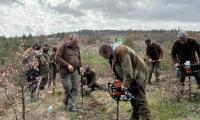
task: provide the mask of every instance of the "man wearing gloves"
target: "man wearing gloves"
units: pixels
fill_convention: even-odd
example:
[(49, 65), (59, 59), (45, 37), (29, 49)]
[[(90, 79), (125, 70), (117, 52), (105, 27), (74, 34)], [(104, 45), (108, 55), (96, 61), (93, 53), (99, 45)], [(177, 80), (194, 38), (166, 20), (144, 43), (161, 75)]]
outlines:
[[(193, 39), (188, 37), (188, 34), (184, 31), (180, 31), (177, 35), (178, 40), (175, 41), (172, 47), (171, 55), (172, 57), (173, 62), (175, 66), (175, 67), (179, 67), (177, 66), (183, 64), (187, 61), (189, 61), (193, 64), (199, 63), (198, 62), (196, 58), (198, 58), (197, 57), (195, 53), (196, 52), (198, 56), (198, 57), (200, 61), (200, 45), (197, 41)], [(181, 85), (184, 86), (184, 83), (186, 75), (182, 71), (178, 70), (177, 72), (177, 76)], [(200, 89), (200, 75), (198, 74), (194, 75), (195, 78), (198, 86), (198, 89)]]
[(110, 64), (114, 73), (116, 77), (116, 79), (120, 79), (122, 82), (122, 86), (120, 87), (125, 90), (129, 88), (131, 93), (137, 98), (133, 100), (131, 100), (132, 109), (132, 113), (131, 120), (141, 120), (139, 119), (146, 120), (150, 120), (150, 111), (148, 107), (146, 96), (145, 89), (147, 78), (147, 69), (144, 62), (143, 61), (135, 52), (135, 51), (128, 47), (120, 44), (114, 43), (116, 44), (108, 45), (102, 45), (99, 50), (99, 54), (105, 58), (105, 59), (109, 59)]

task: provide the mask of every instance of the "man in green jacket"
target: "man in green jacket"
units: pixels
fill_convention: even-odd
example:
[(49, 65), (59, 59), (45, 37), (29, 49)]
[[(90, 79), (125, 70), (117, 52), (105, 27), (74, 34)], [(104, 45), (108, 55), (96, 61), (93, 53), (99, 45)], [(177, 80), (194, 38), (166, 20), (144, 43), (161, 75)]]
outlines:
[(148, 107), (145, 90), (146, 82), (147, 78), (147, 69), (144, 62), (143, 61), (135, 52), (135, 51), (128, 47), (117, 43), (116, 44), (108, 45), (102, 45), (99, 50), (99, 54), (105, 58), (105, 59), (109, 59), (110, 64), (114, 73), (116, 77), (116, 79), (120, 79), (122, 82), (122, 89), (131, 89), (131, 93), (137, 98), (133, 100), (131, 100), (132, 109), (132, 113), (131, 120), (141, 120), (139, 119), (146, 120), (150, 120), (150, 111)]
[(57, 64), (55, 60), (55, 57), (57, 49), (58, 48), (54, 47), (52, 49), (52, 54), (50, 56), (49, 68), (49, 70), (50, 68), (49, 73), (48, 88), (50, 89), (51, 88), (51, 84), (53, 80), (53, 91), (54, 91), (56, 83), (55, 81), (56, 79), (57, 68), (58, 70), (57, 65)]
[(41, 82), (39, 88), (40, 90), (44, 90), (46, 85), (48, 81), (49, 71), (49, 60), (50, 62), (49, 58), (49, 54), (48, 52), (49, 48), (48, 44), (43, 44), (41, 50), (42, 48), (42, 53), (40, 53), (38, 57), (39, 61), (39, 68), (41, 79), (42, 77)]

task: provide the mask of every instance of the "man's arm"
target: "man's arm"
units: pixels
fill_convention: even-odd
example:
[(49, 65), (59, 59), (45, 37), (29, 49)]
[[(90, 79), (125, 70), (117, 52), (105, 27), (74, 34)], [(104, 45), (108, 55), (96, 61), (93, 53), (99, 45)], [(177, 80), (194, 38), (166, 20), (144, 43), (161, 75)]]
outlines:
[(123, 82), (124, 84), (128, 84), (128, 85), (133, 81), (131, 80), (135, 80), (136, 76), (136, 69), (135, 71), (132, 67), (134, 63), (131, 62), (131, 59), (128, 53), (128, 49), (127, 48), (123, 46), (119, 46), (116, 51), (116, 55), (118, 59), (118, 60), (120, 63), (122, 69), (123, 75)]
[(23, 53), (22, 58), (22, 63), (26, 64), (28, 60), (29, 58), (30, 60), (30, 58), (33, 54), (33, 49), (31, 48), (29, 48)]
[(50, 55), (50, 61), (49, 61), (52, 65), (55, 61), (54, 60), (54, 56), (52, 55)]
[(136, 80), (133, 78), (136, 78), (136, 74), (133, 73), (136, 73), (136, 70), (133, 70), (132, 65), (132, 63), (129, 55), (127, 53), (122, 59), (120, 63), (121, 63), (121, 65), (123, 73), (123, 83), (130, 85), (129, 84), (133, 81), (131, 80)]
[(150, 59), (150, 56), (148, 51), (148, 47), (146, 47), (146, 53), (147, 59)]
[(81, 54), (79, 50), (79, 57), (78, 55), (79, 63), (80, 67), (82, 67)]
[(50, 61), (49, 62), (51, 66), (52, 64), (55, 68), (57, 66), (56, 63), (55, 59), (55, 55), (50, 55)]
[(200, 44), (196, 41), (194, 40), (195, 51), (196, 50), (199, 60), (198, 58), (199, 61), (197, 62), (200, 62)]
[(162, 47), (158, 44), (155, 44), (160, 53), (160, 54), (159, 58), (162, 59), (163, 57), (163, 51)]
[(177, 46), (175, 42), (172, 47), (171, 54), (172, 59), (174, 64), (178, 63), (177, 54), (177, 50), (176, 52)]
[(56, 63), (57, 61), (60, 65), (68, 67), (68, 65), (70, 65), (68, 62), (63, 59), (64, 50), (64, 46), (66, 45), (62, 45), (58, 50), (56, 53), (56, 58), (55, 56), (56, 60)]
[(96, 75), (92, 70), (92, 79), (91, 83), (89, 83), (88, 87), (90, 87), (95, 84), (96, 80)]

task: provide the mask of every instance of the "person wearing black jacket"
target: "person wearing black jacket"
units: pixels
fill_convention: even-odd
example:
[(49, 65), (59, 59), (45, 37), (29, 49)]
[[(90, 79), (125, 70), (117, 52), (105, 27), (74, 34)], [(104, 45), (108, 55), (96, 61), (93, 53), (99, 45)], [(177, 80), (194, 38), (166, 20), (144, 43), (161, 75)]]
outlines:
[(92, 91), (96, 89), (94, 88), (100, 89), (100, 87), (96, 82), (97, 78), (96, 80), (96, 73), (92, 70), (91, 69), (89, 66), (87, 66), (83, 74), (83, 76), (85, 79), (84, 87), (87, 91), (88, 88), (91, 88)]
[[(172, 48), (171, 54), (173, 62), (174, 63), (176, 68), (180, 65), (186, 63), (184, 62), (189, 61), (194, 64), (198, 63), (196, 54), (196, 52), (200, 61), (200, 45), (195, 39), (189, 38), (187, 33), (185, 31), (181, 31), (177, 34), (178, 40), (175, 41), (172, 47)], [(184, 83), (186, 75), (181, 71), (179, 69), (177, 72), (177, 77), (178, 77), (181, 84), (182, 85), (184, 86)], [(200, 88), (200, 76), (199, 74), (195, 74), (194, 76), (197, 82), (198, 88), (199, 90)]]
[(151, 82), (152, 74), (155, 73), (155, 76), (156, 82), (159, 82), (160, 70), (160, 63), (163, 57), (163, 50), (159, 44), (153, 42), (149, 39), (148, 39), (145, 41), (146, 47), (147, 45), (146, 50), (146, 54), (148, 58), (149, 68), (150, 68), (149, 73), (148, 83), (151, 84)]

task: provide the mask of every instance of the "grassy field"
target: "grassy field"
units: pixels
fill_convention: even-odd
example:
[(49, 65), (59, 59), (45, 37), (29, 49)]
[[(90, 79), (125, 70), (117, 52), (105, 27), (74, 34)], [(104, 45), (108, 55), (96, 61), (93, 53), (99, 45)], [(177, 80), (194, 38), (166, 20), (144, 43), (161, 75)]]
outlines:
[[(71, 113), (64, 110), (63, 99), (63, 90), (61, 84), (59, 76), (58, 78), (56, 92), (54, 95), (48, 93), (48, 90), (42, 91), (41, 93), (41, 97), (39, 101), (30, 101), (28, 97), (26, 103), (27, 107), (27, 111), (26, 116), (27, 120), (116, 120), (116, 103), (109, 95), (107, 91), (103, 91), (99, 90), (93, 92), (88, 96), (84, 96), (82, 105), (81, 100), (80, 94), (77, 100), (77, 105), (81, 111), (76, 113)], [(193, 92), (192, 101), (188, 101), (188, 92), (186, 86), (185, 91), (183, 98), (181, 102), (177, 102), (176, 97), (177, 93), (176, 84), (176, 79), (170, 77), (168, 71), (170, 71), (170, 60), (166, 60), (166, 61), (163, 65), (162, 79), (160, 85), (153, 83), (153, 85), (147, 85), (146, 89), (148, 101), (152, 116), (152, 120), (200, 120), (200, 90), (196, 90), (196, 84), (193, 80), (192, 94)], [(98, 74), (98, 79), (102, 85), (106, 86), (107, 82), (112, 79), (108, 79), (107, 72), (108, 66), (108, 62), (98, 55), (98, 46), (88, 46), (83, 48), (82, 49), (83, 59), (84, 65), (90, 65)], [(131, 107), (129, 102), (120, 102), (120, 120), (128, 120), (131, 115)], [(0, 120), (15, 120), (13, 112), (9, 104), (5, 109), (5, 114), (0, 116)], [(18, 116), (20, 120), (21, 104), (16, 102), (14, 105), (18, 112)], [(53, 112), (48, 112), (48, 109), (51, 105), (53, 108)], [(0, 87), (1, 96), (3, 93)]]
[[(77, 100), (77, 105), (81, 111), (76, 113), (71, 113), (64, 110), (64, 106), (62, 101), (63, 99), (63, 95), (62, 88), (58, 80), (58, 85), (56, 90), (57, 92), (53, 95), (46, 92), (48, 91), (43, 91), (41, 97), (40, 101), (27, 101), (28, 107), (27, 105), (27, 109), (32, 111), (27, 113), (27, 120), (114, 120), (116, 117), (116, 103), (109, 95), (107, 91), (103, 91), (97, 90), (93, 92), (88, 96), (84, 96), (83, 101), (83, 105), (80, 95)], [(163, 90), (163, 84), (168, 83), (165, 81), (160, 83), (162, 85), (155, 85), (147, 86), (147, 96), (150, 109), (151, 110), (152, 120), (199, 120), (200, 116), (200, 92), (196, 89), (194, 84), (193, 90), (194, 96), (192, 97), (192, 101), (188, 101), (188, 97), (186, 92), (181, 102), (177, 102), (174, 98), (170, 98), (166, 99), (167, 93), (164, 97), (162, 94), (161, 89)], [(129, 102), (120, 102), (120, 120), (128, 120), (131, 114), (131, 108)], [(5, 116), (0, 117), (1, 120), (10, 120), (14, 119), (14, 115), (10, 108), (6, 111)], [(48, 112), (48, 107), (53, 106), (53, 113)], [(20, 106), (18, 106), (20, 112)], [(101, 79), (106, 80), (107, 79)]]

